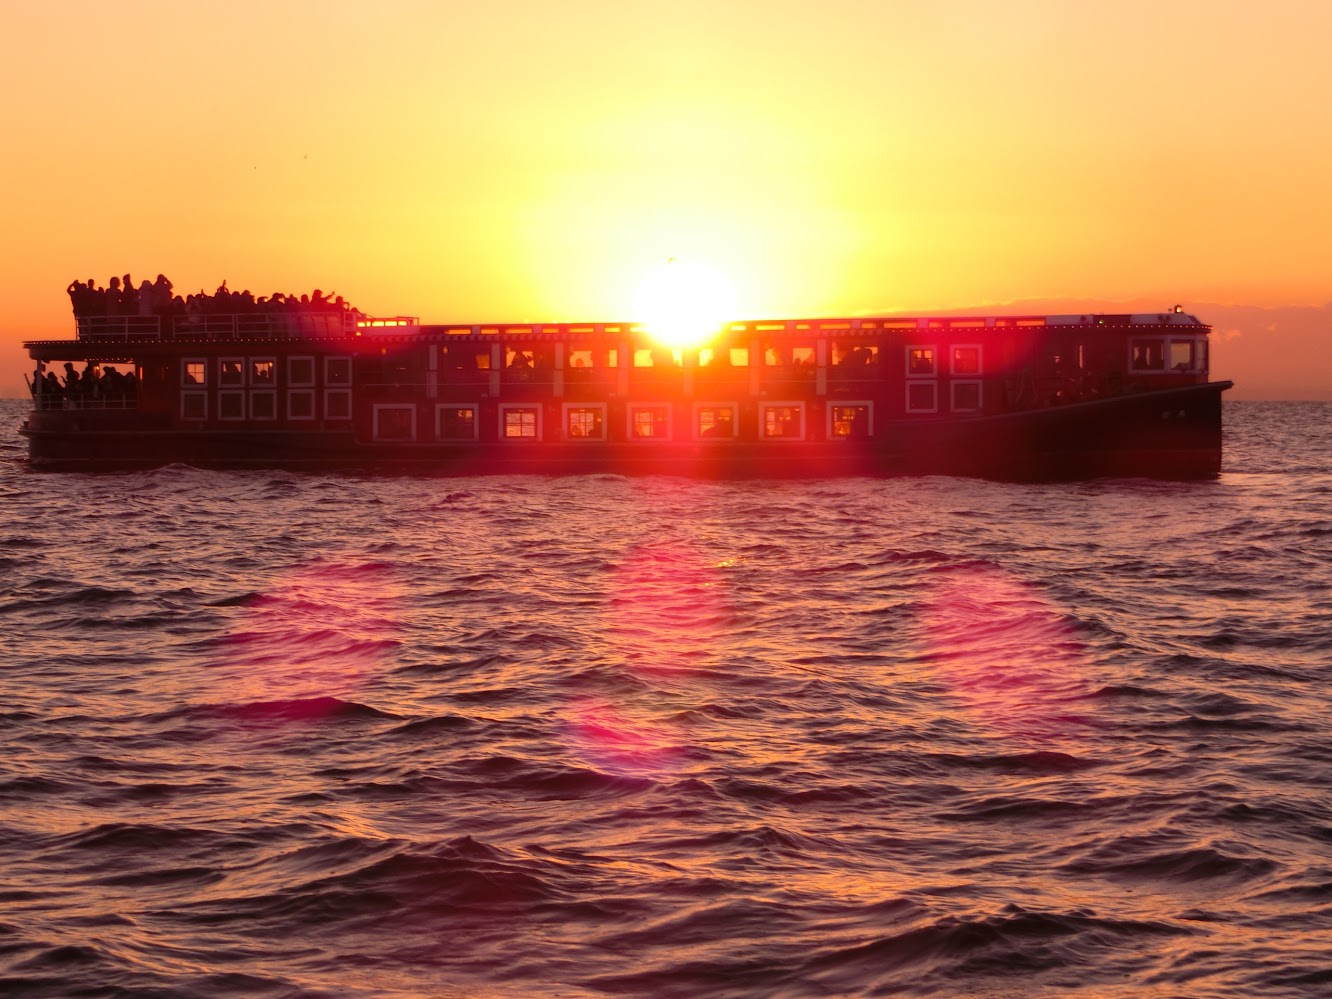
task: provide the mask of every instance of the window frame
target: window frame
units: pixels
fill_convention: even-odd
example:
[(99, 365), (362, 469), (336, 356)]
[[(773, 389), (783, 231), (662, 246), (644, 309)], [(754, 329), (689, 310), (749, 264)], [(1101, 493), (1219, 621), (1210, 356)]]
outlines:
[[(626, 408), (626, 440), (635, 443), (653, 443), (663, 441), (669, 441), (673, 439), (673, 407), (665, 403), (630, 403)], [(635, 414), (641, 411), (665, 411), (664, 432), (660, 435), (639, 436), (635, 432)]]
[[(478, 404), (452, 403), (442, 403), (435, 406), (434, 432), (436, 441), (449, 443), (474, 442), (479, 440), (479, 408)], [(472, 432), (470, 437), (456, 436), (445, 436), (442, 432), (443, 423), (442, 419), (444, 412), (450, 410), (465, 410), (470, 411), (472, 415), (471, 426)]]
[[(261, 421), (266, 422), (276, 420), (278, 412), (276, 403), (277, 399), (276, 389), (268, 388), (262, 389), (250, 389), (249, 396), (248, 416), (251, 421)], [(269, 407), (269, 415), (259, 415), (256, 411), (256, 402), (261, 399), (267, 399)]]
[[(950, 388), (949, 396), (950, 412), (959, 413), (979, 413), (983, 411), (984, 405), (984, 383), (980, 378), (952, 379), (949, 384)], [(977, 395), (977, 402), (975, 407), (958, 407), (956, 389), (965, 386), (975, 386)]]
[[(874, 405), (873, 400), (837, 400), (828, 400), (826, 411), (826, 438), (830, 441), (864, 440), (874, 436)], [(834, 430), (836, 422), (834, 411), (838, 406), (857, 406), (866, 408), (867, 433), (862, 436), (850, 435), (835, 435)]]
[[(287, 385), (291, 388), (311, 388), (315, 387), (317, 367), (315, 355), (293, 355), (287, 357)], [(294, 367), (297, 362), (309, 362), (310, 376), (308, 380), (298, 380), (295, 375)]]
[[(183, 391), (206, 389), (209, 384), (208, 379), (208, 358), (187, 357), (181, 359), (181, 385)], [(201, 379), (193, 382), (186, 380), (189, 375), (189, 369), (192, 364), (200, 366)]]
[[(219, 389), (217, 394), (218, 400), (218, 420), (232, 422), (245, 421), (248, 416), (248, 409), (247, 394), (244, 389), (235, 388)], [(237, 404), (237, 410), (235, 415), (226, 415), (225, 405), (228, 401)]]
[[(501, 403), (498, 408), (498, 431), (499, 441), (503, 443), (522, 444), (541, 442), (543, 438), (543, 405), (531, 403)], [(506, 427), (506, 417), (510, 412), (531, 410), (535, 412), (535, 418), (534, 427), (535, 433), (534, 437), (509, 436), (505, 433)]]
[[(576, 443), (606, 441), (607, 437), (607, 407), (605, 403), (582, 402), (567, 402), (562, 404), (561, 413), (561, 435), (564, 440)], [(572, 413), (577, 410), (587, 410), (595, 412), (599, 418), (600, 432), (594, 435), (575, 436), (570, 433), (569, 419)]]
[[(704, 442), (713, 441), (735, 441), (739, 439), (739, 404), (735, 402), (724, 402), (708, 403), (693, 403), (691, 427), (693, 439)], [(699, 424), (701, 412), (710, 409), (729, 409), (731, 414), (731, 432), (728, 436), (706, 435), (701, 432)]]
[[(781, 442), (802, 441), (808, 439), (808, 424), (805, 402), (798, 400), (764, 400), (759, 403), (759, 422), (758, 427), (759, 439), (763, 441), (777, 441)], [(772, 435), (768, 433), (767, 417), (769, 410), (778, 409), (794, 408), (798, 414), (799, 422), (799, 429), (796, 435)]]
[[(921, 377), (913, 379), (908, 379), (905, 384), (905, 394), (904, 401), (906, 414), (937, 414), (939, 410), (938, 405), (938, 380), (934, 378)], [(928, 386), (932, 395), (932, 404), (929, 408), (913, 407), (911, 399), (912, 390)]]
[[(904, 350), (904, 377), (917, 380), (926, 379), (936, 379), (939, 375), (938, 343), (906, 344)], [(931, 351), (931, 370), (927, 372), (912, 372), (912, 351), (926, 351)]]
[[(414, 443), (417, 439), (417, 408), (416, 404), (390, 403), (375, 403), (372, 407), (372, 440), (376, 442), (391, 443)], [(380, 419), (382, 413), (389, 411), (402, 411), (407, 410), (410, 415), (409, 426), (410, 424), (409, 436), (405, 438), (387, 438), (381, 435)]]
[[(352, 393), (350, 388), (325, 388), (323, 393), (324, 419), (328, 421), (350, 421), (353, 417)], [(330, 402), (331, 398), (346, 398), (346, 415), (335, 415), (330, 412)]]
[[(247, 359), (242, 356), (230, 356), (217, 358), (218, 371), (217, 382), (218, 386), (230, 389), (244, 388), (248, 383), (248, 366)], [(229, 363), (236, 363), (239, 368), (238, 379), (234, 381), (227, 381), (225, 377), (224, 366)]]
[[(316, 419), (315, 393), (313, 388), (301, 388), (299, 389), (290, 389), (286, 394), (287, 403), (286, 412), (286, 419), (293, 421), (312, 421)], [(304, 398), (308, 400), (309, 406), (308, 415), (297, 415), (293, 408), (293, 401), (297, 398)]]
[[(325, 387), (350, 387), (353, 383), (354, 378), (353, 373), (354, 369), (353, 360), (350, 355), (330, 355), (324, 357), (324, 381)], [(345, 381), (334, 378), (331, 371), (333, 364), (346, 361), (347, 365), (347, 377)]]
[[(984, 357), (983, 344), (977, 343), (959, 343), (949, 345), (949, 371), (950, 377), (966, 380), (974, 380), (984, 378)], [(956, 353), (960, 350), (976, 350), (976, 370), (972, 372), (964, 372), (958, 370)]]

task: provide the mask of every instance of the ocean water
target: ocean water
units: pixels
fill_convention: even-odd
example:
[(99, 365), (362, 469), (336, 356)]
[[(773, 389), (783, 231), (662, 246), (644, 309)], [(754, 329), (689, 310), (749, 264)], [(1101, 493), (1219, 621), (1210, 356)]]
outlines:
[(1332, 405), (1228, 403), (1225, 472), (1217, 482), (1020, 485), (943, 478), (730, 483), (623, 477), (438, 479), (199, 471), (185, 466), (98, 476), (30, 473), (16, 432), (23, 403), (0, 405), (0, 994), (9, 997), (816, 997), (835, 996), (1320, 997), (1332, 994)]

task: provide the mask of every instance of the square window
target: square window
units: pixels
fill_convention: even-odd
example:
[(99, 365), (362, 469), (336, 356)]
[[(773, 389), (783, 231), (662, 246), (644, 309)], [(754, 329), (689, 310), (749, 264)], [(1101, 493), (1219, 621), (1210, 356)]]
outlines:
[(250, 364), (251, 385), (270, 385), (274, 384), (275, 361), (271, 358), (252, 358)]
[(906, 388), (906, 410), (910, 413), (932, 413), (937, 411), (937, 387), (935, 381), (922, 381), (920, 382), (908, 382)]
[(762, 420), (763, 438), (768, 439), (802, 439), (804, 435), (803, 428), (803, 406), (797, 403), (781, 403), (779, 404), (763, 404), (762, 409)]
[(416, 410), (414, 406), (392, 405), (384, 404), (374, 406), (374, 440), (379, 441), (411, 441), (415, 439), (415, 420)]
[(830, 423), (829, 438), (845, 439), (868, 438), (871, 434), (871, 404), (867, 402), (835, 404), (830, 406), (829, 417)]
[(250, 400), (251, 418), (255, 420), (271, 420), (276, 418), (276, 393), (270, 390), (252, 391)]
[(288, 361), (288, 381), (291, 386), (300, 387), (309, 387), (314, 385), (315, 377), (315, 359), (311, 357), (290, 357)]
[(203, 392), (183, 392), (181, 398), (181, 410), (182, 418), (193, 420), (202, 420), (207, 418), (207, 394)]
[(206, 361), (199, 359), (187, 359), (182, 362), (182, 383), (187, 386), (194, 385), (206, 385)]
[(906, 347), (907, 376), (933, 376), (937, 374), (935, 348), (931, 346), (922, 346), (918, 345)]
[(335, 420), (346, 420), (351, 418), (351, 394), (349, 390), (326, 390), (324, 397), (324, 414), (326, 419)]
[(630, 408), (630, 437), (637, 440), (660, 439), (669, 439), (669, 406), (635, 406)]
[(439, 406), (437, 410), (437, 438), (441, 440), (476, 440), (478, 436), (477, 413), (475, 406)]
[(605, 439), (603, 406), (565, 406), (565, 434), (570, 439), (586, 440), (591, 439), (598, 440)]
[(325, 361), (325, 381), (327, 385), (350, 385), (352, 381), (352, 374), (351, 359), (347, 357), (327, 357)]
[(240, 358), (220, 358), (219, 363), (219, 384), (225, 386), (244, 386), (244, 360)]
[(952, 395), (951, 406), (953, 412), (975, 412), (981, 410), (981, 381), (956, 381), (951, 383), (951, 391)]
[(310, 390), (291, 390), (288, 394), (288, 418), (295, 420), (309, 420), (314, 418), (314, 392)]
[(952, 376), (977, 376), (981, 374), (981, 347), (977, 345), (961, 345), (952, 347)]
[(701, 438), (722, 439), (733, 439), (735, 435), (735, 420), (734, 407), (729, 405), (721, 406), (705, 406), (695, 407), (695, 426), (697, 436)]
[(241, 391), (219, 391), (218, 396), (218, 418), (224, 420), (241, 420), (245, 418), (245, 393)]
[(534, 441), (539, 439), (539, 411), (538, 407), (518, 406), (501, 406), (501, 439), (520, 441)]

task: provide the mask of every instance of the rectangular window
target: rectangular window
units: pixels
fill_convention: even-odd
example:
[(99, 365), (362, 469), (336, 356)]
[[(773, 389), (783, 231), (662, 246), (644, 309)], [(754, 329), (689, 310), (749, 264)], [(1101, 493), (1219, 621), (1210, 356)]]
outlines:
[(594, 405), (564, 405), (564, 422), (566, 438), (580, 440), (605, 440), (605, 408), (603, 403)]
[(1190, 372), (1196, 369), (1196, 359), (1195, 340), (1171, 340), (1170, 345), (1170, 355), (1169, 360), (1171, 370), (1179, 372)]
[(374, 407), (374, 440), (379, 441), (413, 441), (415, 437), (415, 429), (416, 407), (410, 405), (378, 404)]
[(951, 385), (951, 408), (953, 412), (976, 412), (981, 409), (982, 391), (982, 383), (978, 381), (953, 381)]
[(346, 386), (352, 384), (352, 366), (350, 357), (326, 357), (325, 362), (325, 384), (331, 386)]
[(188, 386), (201, 386), (207, 384), (206, 374), (207, 364), (204, 359), (184, 359), (182, 363), (182, 384)]
[(477, 407), (473, 406), (438, 406), (436, 410), (437, 416), (436, 436), (439, 440), (462, 441), (473, 441), (478, 439)]
[(207, 418), (207, 396), (206, 392), (190, 391), (181, 392), (181, 414), (183, 419), (192, 420), (203, 420)]
[(223, 386), (241, 386), (245, 385), (244, 372), (244, 358), (219, 358), (219, 384)]
[(535, 366), (535, 351), (531, 349), (508, 347), (505, 352), (505, 368), (514, 371), (532, 370)]
[(566, 367), (570, 369), (584, 369), (596, 367), (596, 351), (589, 349), (569, 350), (567, 358)]
[(699, 438), (720, 439), (733, 439), (736, 433), (735, 407), (731, 405), (701, 405), (695, 407), (695, 422), (696, 434)]
[(956, 376), (979, 376), (982, 372), (981, 362), (982, 350), (981, 345), (955, 345), (951, 351), (951, 375)]
[(915, 345), (906, 347), (906, 374), (910, 377), (931, 377), (937, 375), (935, 346)]
[(311, 357), (290, 357), (288, 361), (288, 384), (293, 387), (312, 387), (315, 382), (315, 359)]
[(654, 350), (647, 348), (642, 348), (633, 350), (633, 367), (652, 367), (654, 364)]
[(341, 389), (325, 390), (324, 397), (324, 411), (325, 419), (332, 420), (349, 420), (351, 416), (351, 394), (350, 390)]
[(750, 352), (748, 347), (732, 347), (726, 352), (732, 367), (748, 367), (750, 363)]
[(908, 382), (906, 386), (906, 412), (911, 413), (932, 413), (937, 412), (937, 383), (931, 380), (929, 381)]
[(313, 390), (305, 389), (303, 390), (290, 390), (288, 396), (287, 418), (293, 420), (313, 420), (315, 413), (314, 394)]
[(661, 404), (660, 406), (630, 406), (630, 435), (633, 440), (656, 440), (669, 439), (670, 424), (669, 420), (670, 408)]
[(868, 344), (852, 341), (834, 342), (832, 352), (832, 364), (837, 367), (860, 368), (871, 367), (878, 364), (878, 345)]
[(828, 437), (834, 439), (848, 439), (867, 438), (871, 436), (871, 418), (872, 404), (869, 402), (833, 403), (829, 408), (829, 424)]
[(271, 358), (250, 358), (250, 382), (252, 386), (270, 386), (274, 384), (275, 370), (275, 360)]
[(258, 391), (252, 390), (250, 397), (250, 415), (252, 420), (272, 420), (276, 418), (276, 393), (271, 390), (262, 390)]
[(761, 405), (761, 423), (764, 439), (775, 439), (798, 440), (804, 437), (803, 405), (799, 403), (766, 403)]
[(1164, 341), (1160, 339), (1136, 339), (1131, 342), (1130, 370), (1136, 372), (1165, 370), (1165, 351)]
[(525, 440), (532, 441), (538, 440), (540, 435), (540, 408), (535, 406), (507, 406), (501, 405), (501, 439), (519, 441)]
[(218, 391), (218, 417), (222, 420), (243, 420), (245, 416), (245, 392), (234, 391)]

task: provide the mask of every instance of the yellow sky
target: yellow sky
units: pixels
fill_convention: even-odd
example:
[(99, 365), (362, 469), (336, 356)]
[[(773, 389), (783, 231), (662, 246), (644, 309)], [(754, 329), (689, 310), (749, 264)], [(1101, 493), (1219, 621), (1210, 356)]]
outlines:
[(728, 275), (744, 317), (941, 308), (1039, 298), (1318, 306), (1332, 300), (1332, 2), (989, 0), (755, 0), (439, 2), (131, 2), (2, 4), (0, 179), (1, 391), (21, 392), (22, 339), (69, 332), (68, 281), (131, 272), (137, 281), (164, 271), (182, 292), (227, 283), (260, 294), (331, 289), (373, 314), (408, 313), (433, 321), (628, 318), (641, 279), (668, 256), (702, 261)]

